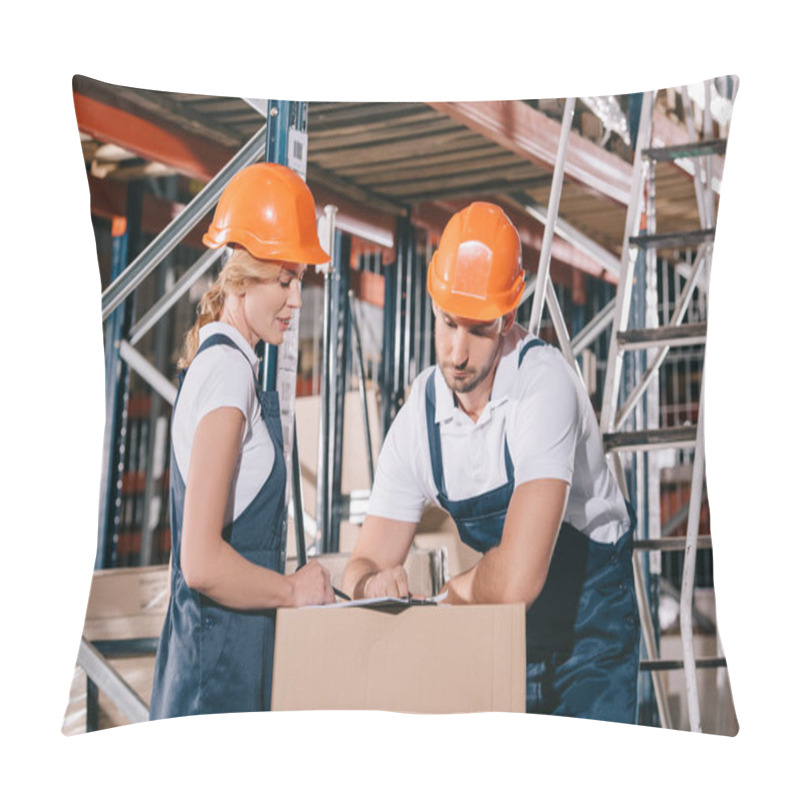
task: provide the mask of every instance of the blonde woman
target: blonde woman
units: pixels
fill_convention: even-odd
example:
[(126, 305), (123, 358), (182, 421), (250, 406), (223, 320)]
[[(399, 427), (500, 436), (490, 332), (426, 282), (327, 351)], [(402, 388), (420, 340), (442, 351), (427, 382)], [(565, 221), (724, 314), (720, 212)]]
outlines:
[(157, 652), (150, 712), (151, 719), (209, 713), (270, 710), (275, 608), (334, 602), (329, 572), (315, 560), (292, 575), (283, 575), (286, 471), (277, 392), (262, 392), (257, 381), (258, 360), (254, 348), (259, 341), (279, 346), (301, 301), (300, 285), (306, 265), (329, 261), (317, 238), (314, 202), (308, 187), (292, 170), (279, 164), (261, 163), (245, 168), (229, 182), (219, 201), (212, 224), (202, 240), (209, 247), (233, 246), (233, 253), (201, 301), (199, 317), (185, 339), (179, 390), (173, 411), (171, 470), (171, 597)]

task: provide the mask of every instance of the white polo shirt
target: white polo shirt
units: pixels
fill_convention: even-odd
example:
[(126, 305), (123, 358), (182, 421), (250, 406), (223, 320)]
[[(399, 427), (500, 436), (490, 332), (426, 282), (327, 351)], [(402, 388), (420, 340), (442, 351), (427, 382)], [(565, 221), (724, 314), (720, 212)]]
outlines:
[(409, 522), (418, 522), (427, 503), (437, 503), (428, 442), (425, 409), (425, 386), (431, 371), (435, 370), (435, 417), (440, 429), (445, 490), (450, 500), (471, 498), (507, 483), (503, 442), (507, 439), (517, 485), (541, 478), (557, 478), (571, 484), (564, 520), (597, 542), (615, 542), (628, 530), (629, 520), (624, 499), (605, 460), (600, 433), (591, 403), (580, 380), (557, 349), (548, 345), (530, 348), (518, 370), (519, 350), (531, 336), (516, 324), (505, 338), (490, 399), (476, 423), (458, 407), (438, 367), (430, 367), (417, 377), (407, 400), (393, 422), (381, 451), (369, 505), (369, 514)]
[(262, 417), (255, 384), (258, 367), (258, 358), (247, 340), (233, 327), (220, 321), (202, 326), (199, 333), (199, 345), (213, 334), (221, 333), (235, 342), (244, 355), (224, 343), (209, 348), (194, 358), (187, 371), (173, 417), (171, 435), (179, 472), (185, 483), (189, 466), (193, 439), (198, 423), (209, 412), (222, 407), (232, 407), (240, 410), (245, 420), (241, 452), (236, 464), (225, 519), (226, 523), (238, 517), (254, 498), (269, 476), (275, 457), (274, 447)]

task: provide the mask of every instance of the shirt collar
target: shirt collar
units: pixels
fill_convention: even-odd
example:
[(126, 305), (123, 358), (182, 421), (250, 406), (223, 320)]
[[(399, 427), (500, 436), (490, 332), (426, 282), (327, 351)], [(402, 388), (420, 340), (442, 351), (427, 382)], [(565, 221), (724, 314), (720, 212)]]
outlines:
[(434, 385), (435, 391), (435, 422), (440, 423), (451, 420), (457, 407), (455, 401), (454, 395), (447, 385), (442, 372), (437, 364), (435, 371)]
[(515, 383), (518, 366), (518, 358), (519, 344), (526, 338), (527, 332), (518, 324), (514, 324), (504, 340), (500, 360), (496, 372), (491, 396), (490, 404), (499, 404), (507, 399)]
[(249, 360), (254, 371), (257, 374), (259, 359), (249, 342), (245, 338), (236, 328), (226, 323), (217, 321), (204, 324), (199, 331), (199, 345), (212, 335), (217, 334), (225, 335), (233, 341), (245, 355)]
[[(516, 374), (518, 345), (525, 338), (526, 333), (521, 326), (515, 324), (504, 339), (500, 358), (494, 379), (491, 395), (487, 405), (490, 410), (505, 403), (513, 386)], [(458, 407), (453, 393), (447, 385), (441, 370), (437, 365), (435, 372), (435, 399), (436, 403), (435, 416), (436, 424), (452, 420)]]

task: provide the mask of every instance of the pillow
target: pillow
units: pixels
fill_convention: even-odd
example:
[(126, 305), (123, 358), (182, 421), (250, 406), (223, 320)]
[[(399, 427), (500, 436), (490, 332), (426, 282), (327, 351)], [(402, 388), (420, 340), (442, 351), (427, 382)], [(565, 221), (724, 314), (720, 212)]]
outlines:
[[(481, 102), (283, 103), (135, 89), (76, 75), (72, 89), (88, 178), (101, 284), (106, 367), (106, 422), (97, 554), (78, 667), (64, 725), (65, 734), (147, 719), (158, 639), (168, 610), (170, 586), (170, 430), (180, 348), (201, 297), (228, 255), (206, 249), (202, 239), (221, 191), (245, 165), (265, 160), (265, 118), (276, 120), (272, 156), (304, 177), (315, 199), (321, 245), (335, 256), (333, 270), (307, 268), (302, 306), (282, 348), (266, 352), (281, 396), (284, 456), (291, 485), (286, 559), (288, 571), (316, 552), (341, 591), (344, 566), (356, 542), (382, 442), (408, 399), (411, 383), (435, 362), (433, 313), (426, 292), (425, 270), (450, 218), (475, 200), (496, 204), (519, 233), (527, 286), (516, 316), (523, 328), (563, 351), (597, 420), (611, 473), (594, 463), (595, 484), (615, 473), (636, 517), (635, 556), (622, 551), (624, 592), (613, 614), (639, 648), (640, 673), (632, 694), (637, 724), (735, 736), (738, 726), (717, 626), (708, 500), (704, 490), (704, 448), (694, 442), (702, 427), (704, 354), (711, 254), (727, 136), (738, 79), (729, 75), (686, 87), (619, 96)], [(273, 703), (280, 708), (367, 708), (434, 712), (525, 708), (525, 620), (500, 606), (483, 622), (475, 608), (440, 630), (436, 608), (409, 608), (394, 616), (366, 609), (279, 611)], [(434, 597), (451, 577), (473, 568), (482, 554), (461, 539), (452, 520), (433, 505), (426, 509), (406, 566), (412, 593)], [(425, 668), (404, 693), (398, 689), (402, 648), (384, 650), (369, 672), (368, 656), (389, 631), (388, 641), (443, 645), (432, 665), (412, 653)], [(566, 519), (594, 560), (614, 547), (589, 528), (614, 532), (614, 526), (587, 499), (580, 514), (569, 505)], [(547, 669), (561, 675), (573, 641), (547, 647)], [(316, 664), (338, 678), (311, 702), (304, 698), (325, 679), (307, 670)], [(558, 715), (577, 716), (594, 704), (558, 698)], [(468, 666), (449, 706), (442, 699), (457, 664)], [(503, 682), (487, 693), (488, 674), (506, 667), (514, 692)], [(318, 472), (320, 441), (329, 452), (330, 486)], [(324, 354), (326, 310), (331, 310), (335, 346)], [(335, 661), (345, 637), (362, 661)], [(332, 413), (320, 412), (320, 393), (338, 398)], [(309, 656), (289, 654), (291, 641), (304, 641)], [(100, 698), (84, 688), (86, 673), (104, 691)], [(636, 399), (637, 386), (653, 372), (644, 399)], [(584, 617), (559, 605), (572, 627)], [(486, 647), (473, 648), (482, 624), (487, 630)], [(337, 625), (339, 651), (324, 635)], [(694, 587), (682, 590), (686, 565)], [(700, 539), (686, 550), (687, 533)], [(501, 623), (508, 635), (493, 640)]]

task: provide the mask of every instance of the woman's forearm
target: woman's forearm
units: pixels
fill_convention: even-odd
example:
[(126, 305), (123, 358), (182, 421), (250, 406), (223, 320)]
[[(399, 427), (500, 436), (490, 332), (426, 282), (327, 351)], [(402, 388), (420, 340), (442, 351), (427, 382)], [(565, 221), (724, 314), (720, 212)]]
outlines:
[(187, 585), (223, 605), (240, 610), (283, 607), (294, 605), (292, 581), (286, 576), (248, 561), (226, 542), (221, 539), (207, 543), (202, 552), (195, 552), (188, 557), (182, 556), (181, 565)]

